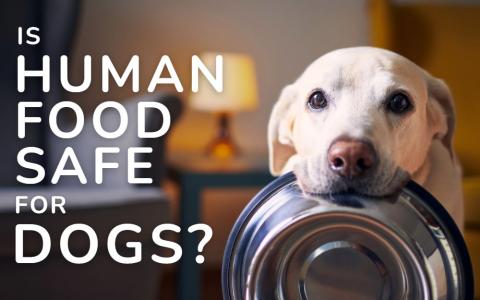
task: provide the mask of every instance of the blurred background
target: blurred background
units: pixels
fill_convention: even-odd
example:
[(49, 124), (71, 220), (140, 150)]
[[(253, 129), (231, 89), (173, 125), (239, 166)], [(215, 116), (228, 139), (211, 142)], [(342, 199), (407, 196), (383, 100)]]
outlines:
[[(476, 272), (480, 274), (480, 104), (476, 89), (480, 84), (480, 0), (349, 0), (333, 1), (304, 0), (300, 1), (278, 0), (254, 1), (136, 0), (29, 1), (25, 0), (1, 4), (2, 58), (5, 62), (0, 84), (2, 91), (2, 141), (16, 139), (6, 128), (17, 122), (11, 116), (20, 97), (10, 88), (15, 85), (16, 56), (21, 52), (35, 60), (39, 53), (16, 46), (16, 29), (18, 25), (38, 24), (48, 35), (41, 46), (43, 52), (52, 55), (69, 54), (71, 82), (78, 83), (83, 81), (83, 57), (91, 54), (93, 63), (93, 84), (85, 93), (67, 94), (54, 87), (46, 99), (52, 103), (65, 99), (77, 102), (89, 115), (99, 103), (108, 100), (122, 101), (133, 107), (135, 102), (146, 99), (165, 102), (173, 112), (175, 123), (169, 135), (155, 144), (155, 184), (147, 190), (125, 192), (124, 204), (112, 203), (109, 192), (121, 185), (113, 173), (111, 186), (103, 187), (102, 199), (80, 207), (73, 205), (72, 217), (107, 227), (125, 220), (144, 222), (146, 227), (165, 222), (181, 223), (198, 219), (212, 227), (215, 235), (205, 248), (206, 261), (201, 267), (201, 276), (179, 277), (179, 266), (145, 266), (134, 272), (107, 261), (82, 269), (67, 269), (77, 275), (68, 288), (83, 287), (80, 295), (93, 299), (100, 294), (109, 299), (169, 299), (188, 298), (189, 285), (176, 289), (180, 280), (194, 281), (192, 290), (199, 289), (203, 299), (221, 299), (220, 268), (223, 251), (231, 226), (247, 202), (268, 181), (266, 131), (270, 111), (282, 87), (296, 79), (308, 64), (326, 52), (342, 47), (370, 45), (391, 49), (407, 57), (436, 76), (444, 79), (451, 87), (457, 106), (457, 126), (455, 146), (464, 167), (467, 221), (465, 234)], [(236, 105), (232, 98), (232, 108), (201, 108), (189, 93), (191, 81), (191, 56), (206, 53), (235, 53), (247, 58), (251, 71), (242, 74), (245, 84), (252, 89), (248, 104)], [(129, 82), (121, 88), (114, 85), (108, 94), (101, 91), (101, 56), (108, 54), (120, 71), (125, 68), (133, 55), (140, 56), (140, 93), (132, 93)], [(187, 92), (179, 94), (167, 86), (159, 86), (156, 92), (142, 97), (162, 55), (169, 55)], [(222, 139), (222, 129), (232, 136), (239, 154), (228, 160), (205, 156), (205, 148), (217, 131)], [(44, 163), (55, 160), (55, 149), (61, 143), (40, 130), (26, 143), (51, 146), (51, 154)], [(49, 261), (50, 266), (37, 271), (39, 276), (47, 273), (61, 281), (59, 262)], [(96, 146), (87, 132), (81, 140), (75, 142), (79, 149)], [(10, 266), (11, 272), (23, 280), (31, 274), (29, 269)], [(4, 160), (24, 146), (13, 141), (5, 150)], [(243, 184), (211, 184), (218, 177), (243, 180)], [(0, 180), (6, 193), (18, 189), (10, 178)], [(60, 220), (38, 220), (56, 228), (70, 219)], [(6, 177), (17, 173), (16, 166), (6, 164)], [(6, 209), (4, 220), (6, 228), (18, 220), (9, 217)], [(182, 270), (195, 273), (195, 265), (183, 265)], [(13, 253), (8, 246), (1, 254), (6, 258)], [(113, 293), (106, 286), (123, 291), (120, 286), (130, 291)], [(58, 296), (52, 287), (47, 294), (52, 299)], [(134, 145), (135, 138), (121, 141), (126, 145)], [(479, 275), (476, 282), (477, 295), (480, 295)], [(98, 214), (96, 205), (107, 202)], [(88, 155), (83, 158), (87, 165), (93, 160)], [(227, 113), (228, 119), (218, 118), (219, 113)], [(103, 274), (100, 279), (92, 279), (93, 274)], [(79, 237), (79, 252), (83, 244)]]

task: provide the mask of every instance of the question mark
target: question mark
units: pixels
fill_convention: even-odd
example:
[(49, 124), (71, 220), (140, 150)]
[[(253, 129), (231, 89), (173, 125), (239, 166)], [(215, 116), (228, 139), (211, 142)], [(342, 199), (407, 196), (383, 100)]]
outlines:
[[(206, 244), (209, 242), (212, 237), (213, 233), (211, 227), (205, 224), (194, 224), (188, 228), (188, 232), (192, 233), (193, 232), (197, 231), (201, 231), (205, 232), (203, 237), (200, 241), (197, 248), (199, 253), (201, 253)], [(197, 255), (195, 260), (198, 264), (202, 264), (205, 260), (203, 255), (199, 254), (200, 255)]]

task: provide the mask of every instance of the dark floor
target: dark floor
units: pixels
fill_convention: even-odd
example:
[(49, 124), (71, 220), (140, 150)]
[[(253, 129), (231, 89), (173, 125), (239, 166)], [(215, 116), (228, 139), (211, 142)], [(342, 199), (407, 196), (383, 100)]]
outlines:
[[(220, 269), (213, 269), (211, 270), (204, 270), (202, 273), (202, 299), (211, 300), (222, 300), (221, 279), (221, 273)], [(166, 272), (162, 278), (161, 289), (160, 288), (161, 294), (158, 300), (175, 300), (175, 291), (177, 280), (177, 274), (175, 270), (171, 270)]]

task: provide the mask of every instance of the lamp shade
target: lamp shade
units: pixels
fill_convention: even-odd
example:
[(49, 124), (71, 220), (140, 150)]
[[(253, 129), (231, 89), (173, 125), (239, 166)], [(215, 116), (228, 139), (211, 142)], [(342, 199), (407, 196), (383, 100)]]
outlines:
[(220, 54), (223, 58), (223, 92), (217, 92), (208, 80), (201, 73), (199, 76), (198, 92), (191, 94), (190, 100), (190, 104), (193, 108), (204, 111), (223, 112), (235, 112), (252, 110), (256, 108), (258, 101), (258, 96), (255, 72), (254, 62), (249, 56), (241, 54), (221, 53), (205, 53), (199, 57), (207, 68), (213, 73), (216, 69), (216, 56)]

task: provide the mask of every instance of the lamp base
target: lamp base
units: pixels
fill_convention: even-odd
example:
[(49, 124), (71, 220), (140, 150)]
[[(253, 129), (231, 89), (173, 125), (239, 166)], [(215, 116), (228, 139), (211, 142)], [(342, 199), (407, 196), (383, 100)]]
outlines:
[(217, 122), (217, 131), (213, 139), (207, 144), (206, 151), (206, 155), (212, 157), (222, 159), (227, 159), (238, 156), (240, 152), (238, 147), (233, 140), (230, 130), (230, 115), (227, 113), (219, 113)]

